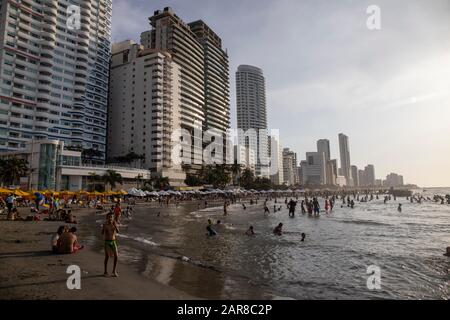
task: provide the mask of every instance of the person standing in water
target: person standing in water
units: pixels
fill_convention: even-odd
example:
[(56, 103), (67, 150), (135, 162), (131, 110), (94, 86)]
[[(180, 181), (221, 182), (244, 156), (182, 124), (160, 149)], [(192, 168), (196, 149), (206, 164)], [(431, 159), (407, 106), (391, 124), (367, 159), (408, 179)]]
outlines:
[(398, 209), (397, 209), (400, 214), (402, 211), (402, 204), (399, 204)]
[(224, 216), (228, 215), (227, 214), (227, 206), (228, 204), (226, 200), (224, 203), (223, 210), (224, 208)]

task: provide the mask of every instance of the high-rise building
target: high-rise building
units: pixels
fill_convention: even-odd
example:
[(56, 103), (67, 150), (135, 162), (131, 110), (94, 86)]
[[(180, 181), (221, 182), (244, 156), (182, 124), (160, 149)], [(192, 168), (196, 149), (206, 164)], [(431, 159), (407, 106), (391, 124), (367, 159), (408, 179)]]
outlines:
[(284, 183), (287, 185), (294, 185), (298, 183), (298, 179), (297, 174), (298, 174), (297, 167), (297, 154), (289, 149), (290, 148), (284, 148), (282, 153), (283, 157), (283, 175)]
[(375, 186), (375, 170), (373, 165), (367, 165), (364, 170), (365, 172), (366, 184), (369, 186)]
[[(256, 67), (247, 65), (240, 65), (236, 73), (237, 119), (238, 129), (243, 130), (239, 134), (239, 143), (247, 147), (256, 151), (257, 158), (256, 173), (257, 176), (268, 177), (268, 173), (267, 116), (266, 107), (265, 80), (262, 69)], [(286, 181), (286, 177), (283, 179)]]
[[(188, 24), (184, 22), (174, 13), (169, 6), (161, 10), (155, 11), (153, 16), (149, 18), (153, 30), (141, 33), (141, 43), (146, 48), (159, 49), (170, 53), (175, 63), (180, 66), (181, 74), (180, 88), (181, 92), (181, 127), (191, 133), (192, 143), (191, 164), (198, 165), (202, 164), (202, 150), (204, 146), (202, 134), (197, 132), (212, 129), (212, 137), (205, 136), (206, 144), (208, 144), (218, 136), (223, 137), (223, 156), (221, 160), (225, 160), (227, 143), (225, 141), (227, 131), (230, 125), (229, 86), (229, 71), (228, 54), (222, 47), (222, 41), (213, 30), (200, 20)], [(233, 152), (230, 150), (231, 157)]]
[(283, 150), (281, 146), (280, 142), (278, 138), (274, 136), (269, 136), (268, 149), (269, 147), (270, 169), (270, 178), (273, 184), (278, 185), (282, 185), (284, 182), (284, 171), (283, 154)]
[(360, 187), (364, 187), (368, 185), (367, 183), (366, 172), (363, 170), (358, 170), (358, 182)]
[(157, 49), (169, 52), (174, 62), (180, 66), (181, 74), (181, 80), (179, 84), (181, 93), (181, 104), (180, 108), (181, 120), (181, 126), (191, 134), (191, 164), (202, 165), (202, 146), (203, 144), (201, 135), (195, 134), (195, 131), (202, 131), (205, 120), (205, 95), (204, 48), (197, 40), (196, 36), (187, 24), (180, 19), (168, 6), (162, 10), (155, 11), (153, 16), (149, 18), (152, 29), (141, 34), (141, 43), (146, 48)]
[(391, 174), (387, 175), (386, 179), (384, 182), (384, 186), (387, 187), (399, 187), (404, 185), (404, 183), (403, 176), (399, 175), (395, 173), (389, 173)]
[[(104, 164), (106, 149), (107, 108), (112, 4), (111, 0), (86, 0), (58, 1), (24, 0), (22, 1), (0, 1), (0, 73), (2, 81), (0, 85), (0, 151), (16, 150), (23, 149), (28, 141), (35, 140), (57, 139), (64, 142), (65, 148), (83, 150), (84, 160), (97, 164)], [(79, 24), (71, 17), (78, 7), (80, 14)]]
[(230, 126), (229, 81), (229, 69), (228, 54), (222, 47), (222, 40), (203, 21), (199, 20), (188, 24), (191, 30), (194, 34), (198, 42), (202, 45), (204, 60), (204, 79), (205, 117), (204, 130), (213, 129), (225, 135)]
[(336, 185), (336, 179), (338, 175), (338, 167), (337, 160), (335, 159), (333, 159), (329, 161), (329, 173), (331, 174), (330, 185)]
[(348, 136), (342, 133), (339, 134), (339, 139), (340, 157), (341, 163), (342, 175), (345, 176), (346, 180), (348, 186), (352, 186), (351, 172), (350, 168), (351, 164), (350, 158), (349, 141)]
[(144, 156), (138, 162), (140, 166), (150, 169), (154, 175), (165, 177), (169, 178), (171, 185), (182, 185), (186, 177), (179, 162), (175, 162), (172, 158), (173, 145), (172, 134), (181, 128), (181, 94), (179, 88), (181, 77), (180, 67), (173, 60), (171, 55), (167, 52), (155, 49), (146, 49), (132, 41), (125, 41), (112, 46), (110, 81), (110, 95), (108, 137), (108, 156), (111, 161), (131, 153)]
[(351, 173), (353, 181), (353, 186), (355, 187), (359, 187), (360, 185), (358, 173), (358, 167), (354, 165), (352, 165), (351, 168)]
[(317, 186), (322, 184), (324, 173), (325, 171), (323, 166), (325, 154), (317, 152), (306, 152), (306, 161), (302, 161), (301, 165), (302, 167), (302, 181), (304, 185), (308, 185), (308, 184)]
[(322, 171), (321, 182), (322, 185), (333, 185), (333, 176), (332, 169), (330, 161), (331, 160), (330, 151), (330, 144), (329, 140), (325, 139), (321, 139), (317, 141), (317, 151), (325, 156), (319, 158), (323, 160), (322, 167), (323, 167), (321, 171)]

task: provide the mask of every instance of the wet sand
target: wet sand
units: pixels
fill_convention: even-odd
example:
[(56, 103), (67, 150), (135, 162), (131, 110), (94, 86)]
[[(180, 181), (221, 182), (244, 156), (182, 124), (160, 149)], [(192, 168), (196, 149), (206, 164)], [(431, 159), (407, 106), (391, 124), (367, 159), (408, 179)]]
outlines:
[[(129, 266), (119, 261), (119, 278), (103, 277), (103, 255), (89, 245), (77, 253), (70, 255), (54, 255), (49, 251), (51, 237), (60, 225), (65, 225), (61, 222), (31, 222), (5, 221), (4, 213), (0, 218), (0, 299), (66, 299), (71, 300), (140, 299), (153, 300), (157, 299), (172, 300), (194, 299), (196, 298), (176, 289), (140, 275)], [(68, 290), (67, 285), (67, 280), (70, 275), (65, 272), (70, 265), (78, 265), (81, 270), (81, 290)], [(93, 215), (94, 209), (72, 210), (77, 217), (79, 224), (76, 225), (79, 235), (80, 243), (84, 245), (82, 235), (89, 231), (89, 226), (83, 222), (88, 215)], [(25, 216), (28, 209), (21, 209)], [(112, 268), (111, 259), (109, 265), (109, 273)]]

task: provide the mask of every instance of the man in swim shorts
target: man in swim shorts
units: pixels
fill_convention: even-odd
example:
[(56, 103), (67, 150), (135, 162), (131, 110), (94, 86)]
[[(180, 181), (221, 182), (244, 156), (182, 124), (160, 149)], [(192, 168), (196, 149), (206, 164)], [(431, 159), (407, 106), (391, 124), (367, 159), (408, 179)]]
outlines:
[(117, 269), (118, 257), (118, 249), (116, 239), (116, 234), (120, 232), (117, 226), (112, 213), (108, 213), (106, 218), (107, 220), (102, 229), (102, 234), (104, 238), (105, 246), (104, 274), (104, 276), (108, 276), (107, 268), (108, 264), (109, 257), (114, 257), (114, 260), (112, 276), (114, 277), (118, 277)]

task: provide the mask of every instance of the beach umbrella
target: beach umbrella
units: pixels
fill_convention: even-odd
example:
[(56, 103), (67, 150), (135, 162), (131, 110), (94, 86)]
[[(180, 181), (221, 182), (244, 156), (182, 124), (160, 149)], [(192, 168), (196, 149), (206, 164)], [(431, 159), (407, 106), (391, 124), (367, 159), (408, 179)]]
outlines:
[(0, 189), (0, 194), (11, 194), (12, 192), (12, 190), (1, 188)]

